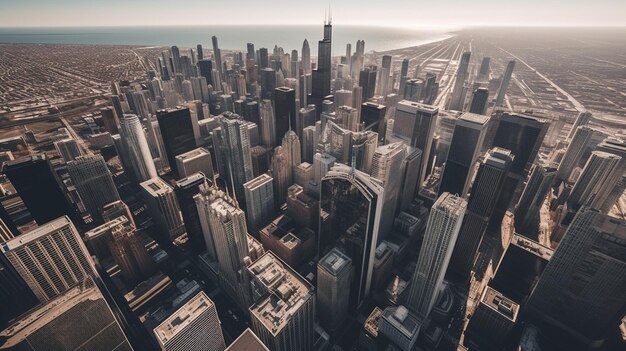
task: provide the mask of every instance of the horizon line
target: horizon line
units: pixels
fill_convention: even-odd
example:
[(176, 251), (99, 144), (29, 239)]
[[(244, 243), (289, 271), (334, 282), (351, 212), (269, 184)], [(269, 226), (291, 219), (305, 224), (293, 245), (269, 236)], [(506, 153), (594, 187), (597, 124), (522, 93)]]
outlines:
[[(419, 25), (415, 26), (400, 24), (369, 24), (345, 23), (343, 24), (334, 24), (334, 26), (343, 27), (376, 27), (406, 29), (420, 29), (424, 30), (435, 29), (460, 30), (482, 28), (626, 28), (626, 24), (471, 24), (449, 25)], [(114, 28), (135, 27), (139, 28), (160, 27), (238, 27), (263, 26), (274, 27), (301, 26), (323, 26), (323, 23), (311, 23), (281, 23), (277, 24), (269, 23), (241, 23), (205, 24), (195, 23), (197, 24), (131, 24), (109, 25), (28, 25), (6, 26), (0, 25), (0, 29), (17, 29), (40, 28)]]

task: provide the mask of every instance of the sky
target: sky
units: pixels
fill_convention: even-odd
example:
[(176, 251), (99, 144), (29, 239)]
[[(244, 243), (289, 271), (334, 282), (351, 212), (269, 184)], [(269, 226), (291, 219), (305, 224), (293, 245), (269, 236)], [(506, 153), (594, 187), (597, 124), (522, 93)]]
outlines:
[(344, 25), (368, 25), (424, 28), (429, 27), (508, 26), (626, 26), (626, 0), (423, 0), (344, 0), (338, 1), (280, 0), (72, 0), (0, 0), (0, 27), (25, 27), (124, 26), (173, 25), (308, 24), (318, 24), (323, 21), (326, 8), (331, 4), (333, 24)]

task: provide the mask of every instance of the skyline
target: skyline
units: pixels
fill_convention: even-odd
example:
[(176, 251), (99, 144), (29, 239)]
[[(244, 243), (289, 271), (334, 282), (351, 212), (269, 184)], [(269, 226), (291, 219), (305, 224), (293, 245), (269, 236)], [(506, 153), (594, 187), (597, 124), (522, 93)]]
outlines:
[[(63, 1), (26, 0), (17, 3), (5, 0), (0, 0), (0, 28), (49, 27), (101, 27), (152, 26), (156, 23), (161, 26), (232, 25), (312, 25), (319, 24), (326, 7), (314, 3), (303, 4), (282, 0), (270, 0), (262, 4), (248, 0), (244, 0), (240, 10), (230, 16), (223, 16), (213, 10), (217, 4), (198, 0), (179, 1), (174, 8), (165, 0), (126, 2), (120, 0), (85, 2), (75, 0)], [(448, 0), (426, 4), (421, 1), (410, 3), (400, 0), (389, 1), (383, 6), (372, 0), (328, 2), (336, 25), (361, 26), (367, 20), (367, 26), (406, 28), (445, 28), (456, 29), (472, 27), (624, 27), (626, 23), (626, 3), (615, 0), (600, 0), (595, 2), (550, 0), (544, 1), (533, 0), (522, 3), (502, 4), (494, 0), (483, 0), (466, 5), (457, 0)], [(104, 14), (94, 18), (93, 14)]]
[[(282, 0), (223, 2), (207, 5), (195, 0), (184, 3), (160, 0), (108, 1), (107, 8), (75, 1), (45, 0), (28, 0), (37, 20), (17, 11), (12, 14), (30, 22), (62, 17), (64, 25), (107, 21), (108, 27), (0, 27), (0, 349), (58, 350), (267, 351), (462, 351), (609, 351), (626, 349), (626, 260), (626, 79), (626, 27), (491, 27), (402, 27), (404, 18), (417, 18), (422, 26), (462, 13), (467, 19), (515, 20), (519, 8), (486, 0), (467, 6), (459, 0), (436, 5), (344, 0), (340, 15), (328, 5), (322, 24), (302, 24), (318, 10), (309, 2), (296, 9)], [(549, 6), (526, 6), (525, 18), (562, 18), (547, 10), (566, 0), (549, 0)], [(172, 24), (201, 18), (210, 25)], [(336, 17), (361, 23), (353, 26), (335, 22)], [(136, 26), (118, 25), (130, 15)], [(379, 26), (396, 15), (396, 26)]]

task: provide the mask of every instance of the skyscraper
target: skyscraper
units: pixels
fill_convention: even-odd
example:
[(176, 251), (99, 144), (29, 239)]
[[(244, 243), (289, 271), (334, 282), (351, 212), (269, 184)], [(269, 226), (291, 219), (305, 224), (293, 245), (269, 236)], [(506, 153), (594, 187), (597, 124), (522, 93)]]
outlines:
[(467, 326), (464, 345), (469, 346), (473, 349), (482, 350), (493, 350), (502, 349), (507, 342), (514, 327), (519, 320), (520, 305), (503, 294), (490, 286), (486, 286), (483, 292), (476, 308)]
[(311, 66), (310, 51), (310, 47), (307, 39), (305, 39), (303, 43), (301, 54), (302, 54), (302, 67), (304, 74), (311, 74)]
[(400, 82), (398, 92), (403, 92), (406, 81), (408, 79), (409, 59), (405, 58), (402, 61), (400, 73)]
[(597, 150), (614, 154), (620, 156), (621, 158), (620, 162), (608, 181), (609, 186), (601, 188), (599, 193), (596, 196), (596, 200), (593, 206), (607, 212), (614, 206), (623, 192), (624, 182), (626, 175), (626, 140), (614, 137), (608, 137), (597, 145)]
[(103, 208), (103, 212), (102, 216), (104, 221), (107, 222), (112, 220), (121, 216), (125, 216), (128, 221), (129, 225), (136, 227), (136, 225), (132, 214), (129, 208), (125, 203), (121, 201), (116, 201), (106, 205)]
[(141, 183), (142, 193), (147, 205), (151, 216), (157, 227), (159, 237), (164, 241), (170, 241), (184, 233), (185, 229), (177, 200), (172, 187), (160, 178), (157, 177)]
[(276, 124), (274, 109), (272, 105), (272, 101), (267, 99), (263, 99), (260, 104), (260, 140), (263, 145), (270, 147), (276, 146), (277, 141), (275, 124)]
[(481, 115), (487, 115), (487, 110), (489, 106), (488, 97), (489, 99), (489, 90), (486, 88), (480, 87), (473, 91), (472, 99), (469, 108), (469, 112)]
[(270, 350), (277, 351), (299, 350), (308, 351), (314, 349), (315, 294), (314, 288), (295, 271), (276, 257), (271, 252), (267, 252), (248, 268), (252, 279), (252, 289), (256, 302), (249, 308), (253, 331)]
[(33, 292), (39, 301), (43, 303), (53, 299), (80, 283), (89, 276), (94, 278), (98, 277), (95, 267), (87, 250), (77, 230), (68, 217), (64, 216), (44, 224), (33, 230), (4, 243), (0, 246), (0, 250)]
[(223, 76), (224, 74), (224, 69), (222, 61), (221, 51), (219, 48), (218, 44), (218, 40), (216, 36), (212, 36), (212, 40), (213, 54), (216, 65), (216, 68), (219, 73), (220, 71), (220, 75)]
[(228, 346), (225, 351), (270, 351), (263, 343), (254, 333), (250, 328), (247, 328), (239, 337)]
[[(544, 271), (527, 304), (530, 314), (545, 325), (554, 327), (574, 337), (574, 340), (563, 340), (565, 345), (588, 346), (601, 344), (611, 330), (616, 327), (623, 316), (623, 308), (626, 302), (626, 279), (626, 252), (623, 245), (626, 240), (626, 222), (603, 214), (591, 208), (583, 207), (577, 213)], [(552, 328), (544, 328), (544, 332), (550, 335)]]
[(368, 102), (366, 101), (374, 96), (376, 86), (377, 66), (371, 66), (367, 67), (360, 71), (359, 76), (359, 86), (362, 87), (362, 101)]
[(277, 139), (281, 139), (284, 137), (288, 130), (294, 130), (297, 124), (296, 121), (297, 114), (296, 113), (296, 95), (294, 89), (286, 87), (277, 87), (274, 92), (275, 118), (275, 131)]
[(118, 132), (119, 119), (115, 114), (114, 109), (111, 107), (101, 108), (100, 110), (102, 121), (104, 125), (104, 129), (111, 134), (117, 134)]
[(274, 92), (277, 86), (277, 82), (276, 71), (269, 67), (265, 67), (260, 70), (261, 99), (265, 99), (274, 100)]
[(81, 155), (82, 153), (75, 139), (70, 138), (65, 139), (54, 142), (54, 146), (57, 151), (66, 163), (72, 161), (77, 157)]
[(538, 228), (540, 223), (539, 218), (539, 213), (545, 199), (554, 182), (557, 170), (553, 166), (547, 165), (540, 165), (534, 164), (527, 183), (523, 191), (519, 201), (516, 207), (515, 216), (515, 224), (516, 232), (534, 240), (539, 241), (537, 236)]
[(172, 61), (174, 72), (175, 73), (182, 73), (182, 69), (180, 57), (180, 52), (178, 47), (176, 46), (172, 46), (170, 50)]
[(364, 125), (364, 130), (370, 130), (374, 132), (379, 133), (383, 128), (381, 127), (384, 122), (385, 115), (387, 110), (387, 106), (371, 102), (366, 102), (361, 105), (360, 117), (360, 121), (358, 121)]
[(213, 184), (213, 180), (208, 180), (202, 173), (196, 172), (176, 182), (174, 189), (175, 194), (179, 204), (186, 232), (190, 242), (193, 251), (198, 252), (204, 251), (206, 247), (200, 221), (195, 202), (193, 201), (194, 196), (200, 192), (199, 186), (206, 183)]
[(316, 69), (312, 71), (312, 88), (310, 96), (310, 103), (315, 104), (317, 108), (318, 114), (321, 113), (321, 103), (331, 92), (331, 70), (332, 42), (332, 20), (324, 21), (324, 34), (323, 39), (318, 42), (318, 61)]
[(288, 187), (293, 184), (293, 174), (291, 168), (291, 163), (286, 148), (279, 146), (275, 148), (271, 163), (271, 170), (274, 188), (274, 198), (276, 206), (279, 207), (286, 201)]
[[(5, 258), (4, 254), (0, 249), (0, 308), (3, 312), (0, 316), (0, 328), (15, 317), (31, 308), (36, 304), (37, 300), (31, 290), (10, 262)], [(12, 239), (14, 235), (19, 233), (17, 230), (13, 231), (7, 226), (2, 218), (0, 218), (0, 245)]]
[(410, 145), (423, 151), (422, 158), (423, 161), (421, 167), (419, 181), (420, 185), (425, 179), (428, 161), (430, 156), (432, 141), (439, 111), (437, 107), (429, 105), (421, 104), (405, 100), (398, 102), (394, 119), (393, 130), (393, 134), (411, 142)]
[(504, 113), (500, 118), (499, 123), (494, 126), (495, 134), (491, 142), (493, 146), (503, 148), (511, 151), (515, 157), (511, 165), (509, 172), (493, 215), (490, 222), (490, 228), (498, 228), (507, 210), (511, 205), (514, 194), (519, 183), (526, 175), (538, 153), (541, 146), (549, 125), (547, 120), (537, 118), (521, 114), (516, 114)]
[(514, 156), (509, 150), (498, 148), (491, 148), (480, 164), (469, 196), (467, 208), (449, 264), (449, 271), (452, 278), (464, 283), (469, 282), (469, 275), (473, 265), (476, 254), (498, 199)]
[(575, 210), (582, 206), (587, 206), (599, 209), (606, 199), (603, 195), (608, 195), (607, 191), (602, 193), (601, 188), (614, 184), (621, 179), (621, 174), (616, 173), (619, 169), (619, 165), (622, 159), (621, 157), (607, 152), (599, 151), (593, 151), (581, 173), (570, 194), (568, 201), (569, 205)]
[(154, 264), (145, 247), (141, 240), (136, 234), (136, 229), (127, 224), (120, 224), (111, 228), (111, 236), (110, 247), (111, 253), (121, 271), (126, 283), (131, 284), (138, 283), (149, 277), (154, 271)]
[(561, 161), (558, 166), (557, 179), (567, 181), (573, 170), (578, 165), (582, 158), (585, 151), (589, 146), (595, 134), (601, 134), (595, 129), (584, 125), (577, 128), (573, 132), (573, 137), (570, 138), (569, 144)]
[(398, 142), (377, 147), (373, 158), (371, 170), (371, 176), (381, 181), (383, 186), (384, 198), (383, 208), (380, 221), (380, 234), (383, 239), (391, 229), (395, 216), (397, 207), (402, 189), (401, 188), (403, 180), (396, 172), (401, 169), (404, 160), (406, 156), (406, 147), (402, 142)]
[(299, 138), (293, 130), (289, 130), (284, 136), (282, 140), (282, 146), (285, 150), (291, 166), (292, 174), (292, 179), (295, 172), (295, 168), (301, 163), (301, 144)]
[(36, 222), (41, 225), (62, 216), (67, 215), (71, 217), (75, 217), (75, 211), (64, 191), (62, 185), (45, 154), (44, 153), (5, 162), (2, 167), (2, 171), (8, 178)]
[(399, 305), (401, 306), (391, 306), (386, 308), (381, 315), (379, 323), (379, 331), (388, 338), (403, 351), (412, 351), (417, 340), (422, 323), (415, 314), (411, 313), (405, 306)]
[(484, 56), (481, 62), (481, 63), (478, 74), (477, 80), (486, 80), (489, 78), (490, 66), (490, 57)]
[(331, 168), (321, 180), (320, 211), (320, 225), (318, 239), (318, 257), (322, 257), (336, 246), (340, 247), (353, 262), (354, 273), (350, 288), (350, 308), (354, 309), (362, 304), (369, 294), (370, 290), (376, 245), (379, 236), (381, 218), (383, 211), (383, 188), (380, 181), (362, 172), (341, 164), (337, 164)]
[(247, 182), (253, 178), (252, 162), (250, 150), (251, 144), (249, 130), (243, 122), (239, 120), (223, 119), (221, 126), (220, 147), (222, 151), (226, 172), (223, 176), (234, 190), (237, 200), (241, 203), (245, 203), (245, 194), (243, 184)]
[(157, 111), (157, 118), (161, 134), (163, 141), (168, 162), (173, 172), (180, 178), (176, 161), (176, 156), (190, 151), (196, 148), (195, 137), (192, 117), (188, 108), (174, 108)]
[(448, 106), (448, 109), (453, 110), (462, 111), (464, 106), (464, 102), (465, 94), (462, 93), (465, 88), (465, 83), (468, 77), (468, 71), (471, 54), (471, 52), (467, 51), (462, 54), (457, 71), (456, 76)]
[(131, 171), (138, 182), (142, 182), (158, 176), (156, 169), (144, 131), (137, 115), (131, 114), (124, 114), (120, 121), (120, 133), (122, 150), (117, 150), (123, 159), (124, 157), (129, 161), (126, 163), (132, 167)]
[[(220, 285), (228, 295), (232, 297), (242, 309), (247, 309), (252, 303), (249, 287), (249, 278), (246, 269), (245, 259), (249, 256), (246, 220), (244, 212), (239, 208), (237, 202), (226, 194), (214, 190), (201, 188), (202, 192), (196, 199), (201, 220), (208, 224), (207, 230), (211, 233), (205, 233), (207, 244), (212, 243), (214, 247), (219, 269)], [(210, 242), (207, 236), (211, 237)]]
[(23, 350), (94, 350), (98, 349), (111, 350), (132, 350), (131, 346), (105, 297), (91, 277), (85, 277), (79, 283), (75, 284), (54, 298), (40, 305), (13, 321), (12, 325), (0, 333), (0, 349)]
[(212, 85), (213, 85), (212, 70), (213, 72), (213, 63), (211, 60), (207, 59), (202, 59), (198, 61), (197, 65), (200, 75), (206, 79), (207, 84)]
[(463, 113), (456, 123), (453, 134), (450, 147), (441, 178), (441, 182), (439, 188), (439, 194), (447, 192), (465, 197), (469, 189), (473, 174), (474, 166), (480, 154), (489, 123), (489, 117), (471, 113)]
[(575, 120), (568, 134), (568, 140), (571, 140), (579, 127), (587, 125), (592, 117), (591, 113), (587, 111), (581, 111)]
[(154, 329), (155, 336), (162, 350), (167, 351), (221, 351), (225, 349), (225, 342), (215, 304), (204, 292), (200, 292), (181, 307)]
[(407, 301), (408, 307), (417, 314), (418, 318), (424, 320), (430, 313), (438, 297), (446, 270), (448, 266), (463, 219), (467, 205), (466, 199), (447, 193), (443, 193), (432, 206), (414, 274), (411, 283), (410, 290)]
[(176, 156), (177, 167), (180, 178), (188, 177), (195, 173), (200, 172), (206, 177), (212, 181), (214, 181), (214, 172), (210, 152), (204, 148), (197, 148), (187, 152)]
[(504, 102), (505, 97), (512, 75), (516, 63), (515, 59), (508, 62), (500, 87), (499, 87), (496, 99), (495, 106), (501, 106)]
[(244, 184), (246, 203), (246, 212), (248, 223), (248, 227), (254, 231), (257, 231), (269, 221), (274, 213), (274, 197), (273, 178), (267, 174), (264, 173)]
[(318, 262), (317, 269), (317, 302), (318, 315), (323, 325), (331, 331), (338, 330), (348, 315), (350, 284), (350, 277), (352, 270), (352, 260), (338, 249), (334, 248)]
[(77, 190), (86, 209), (94, 220), (101, 222), (103, 207), (112, 202), (120, 200), (117, 189), (113, 181), (112, 176), (103, 157), (99, 155), (90, 154), (77, 157), (75, 160), (67, 163), (67, 170), (73, 183)]
[(400, 195), (398, 207), (400, 211), (406, 209), (414, 199), (415, 194), (418, 188), (420, 170), (420, 166), (422, 161), (422, 150), (407, 145), (406, 150), (406, 156), (403, 161), (401, 169), (403, 172), (401, 176), (403, 180), (401, 187), (402, 190)]

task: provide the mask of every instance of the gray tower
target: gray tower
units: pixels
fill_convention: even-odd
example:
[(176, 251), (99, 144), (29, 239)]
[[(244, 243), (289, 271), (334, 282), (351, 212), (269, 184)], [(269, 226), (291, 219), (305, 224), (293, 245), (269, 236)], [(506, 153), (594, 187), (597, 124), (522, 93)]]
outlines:
[(448, 193), (442, 193), (431, 209), (417, 263), (411, 284), (407, 302), (408, 307), (413, 311), (423, 320), (428, 316), (438, 297), (448, 265), (463, 219), (467, 205), (464, 199)]
[(531, 314), (541, 321), (573, 336), (576, 346), (598, 344), (607, 337), (608, 332), (616, 327), (623, 316), (623, 309), (626, 302), (626, 278), (626, 251), (623, 246), (626, 241), (626, 222), (603, 214), (593, 209), (584, 207), (579, 210), (545, 269), (527, 304)]
[(318, 315), (324, 326), (332, 331), (337, 330), (345, 319), (348, 313), (350, 285), (350, 277), (352, 270), (352, 260), (338, 249), (334, 248), (319, 261), (317, 269), (317, 301)]
[(102, 156), (90, 154), (88, 155), (78, 156), (75, 160), (67, 163), (67, 170), (73, 183), (77, 190), (84, 204), (86, 209), (94, 220), (101, 221), (102, 217), (103, 207), (108, 204), (120, 200), (118, 192), (106, 163)]

